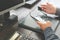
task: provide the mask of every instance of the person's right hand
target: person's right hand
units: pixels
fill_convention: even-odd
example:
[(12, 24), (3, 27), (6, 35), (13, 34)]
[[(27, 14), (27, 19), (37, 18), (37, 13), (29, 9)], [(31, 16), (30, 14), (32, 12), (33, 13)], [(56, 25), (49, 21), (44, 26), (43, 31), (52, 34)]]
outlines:
[(55, 14), (56, 12), (56, 7), (53, 5), (49, 3), (45, 3), (47, 4), (42, 4), (41, 6), (42, 10), (46, 12), (47, 13), (51, 14)]
[(49, 27), (51, 27), (51, 23), (52, 22), (48, 21), (45, 23), (44, 24), (38, 21), (37, 22), (37, 23), (40, 27), (43, 31), (44, 30)]

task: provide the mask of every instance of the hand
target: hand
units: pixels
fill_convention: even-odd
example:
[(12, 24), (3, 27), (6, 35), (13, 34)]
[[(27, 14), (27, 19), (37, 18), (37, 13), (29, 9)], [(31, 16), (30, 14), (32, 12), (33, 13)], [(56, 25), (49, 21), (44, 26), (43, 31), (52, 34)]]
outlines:
[(51, 23), (52, 22), (48, 21), (44, 24), (38, 21), (37, 22), (37, 23), (40, 27), (43, 31), (44, 30), (49, 27), (51, 27)]
[(55, 14), (56, 12), (56, 7), (53, 5), (49, 3), (45, 4), (47, 5), (42, 4), (44, 5), (41, 5), (42, 10), (46, 12), (47, 13), (51, 14)]

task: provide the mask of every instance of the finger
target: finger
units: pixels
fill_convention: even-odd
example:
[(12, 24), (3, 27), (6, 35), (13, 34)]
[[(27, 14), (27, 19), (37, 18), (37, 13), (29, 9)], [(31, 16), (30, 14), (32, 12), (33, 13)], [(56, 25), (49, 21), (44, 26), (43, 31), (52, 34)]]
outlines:
[(47, 5), (50, 5), (50, 3), (47, 3)]
[(50, 12), (50, 9), (43, 9), (46, 13), (50, 14), (51, 10)]
[(48, 6), (54, 6), (50, 3), (47, 3)]
[(47, 5), (45, 6), (41, 6), (41, 8), (45, 9), (49, 9), (49, 6)]
[(42, 25), (44, 24), (39, 21), (37, 21), (37, 24), (41, 26)]
[(51, 14), (51, 11), (49, 10), (44, 11), (49, 14)]
[(43, 9), (43, 10), (45, 13), (47, 9)]
[(53, 24), (49, 21), (45, 22), (50, 25)]
[(51, 5), (51, 3), (47, 3), (47, 5)]
[(47, 3), (47, 5), (41, 5), (41, 7), (46, 9), (50, 9), (51, 5), (52, 4)]
[(48, 9), (42, 9), (44, 12), (48, 13)]
[(46, 7), (42, 6), (41, 7), (41, 8), (46, 9)]
[(42, 3), (44, 4), (40, 4), (43, 5), (47, 5), (47, 3)]
[(44, 12), (47, 8), (48, 7), (41, 7), (41, 8)]
[(47, 7), (47, 5), (41, 5), (41, 7)]
[(50, 14), (48, 10), (46, 10), (44, 11), (48, 14)]
[(41, 8), (44, 12), (49, 13), (50, 11), (51, 10), (45, 7), (41, 7)]

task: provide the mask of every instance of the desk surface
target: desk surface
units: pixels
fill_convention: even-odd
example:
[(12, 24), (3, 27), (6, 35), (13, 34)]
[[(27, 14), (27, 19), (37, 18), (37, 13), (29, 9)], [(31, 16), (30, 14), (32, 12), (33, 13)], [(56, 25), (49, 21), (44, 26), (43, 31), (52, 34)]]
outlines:
[[(37, 24), (34, 19), (29, 16), (31, 15), (29, 15), (23, 19), (19, 21), (19, 26), (23, 27), (21, 26), (24, 25), (23, 28), (27, 28), (25, 27), (30, 28), (36, 30), (38, 29), (38, 32), (40, 28)], [(54, 31), (56, 27), (59, 22), (58, 20), (52, 19), (47, 19), (52, 22), (52, 28)]]
[[(26, 28), (36, 29), (34, 30), (38, 29), (39, 31), (40, 28), (34, 20), (35, 19), (31, 18), (30, 14), (35, 15), (33, 16), (39, 15), (40, 16), (45, 14), (41, 13), (42, 12), (38, 10), (38, 6), (39, 4), (35, 6), (32, 10), (33, 11), (30, 10), (28, 14), (29, 15), (23, 18), (24, 19), (19, 20), (19, 25), (23, 26), (22, 25), (27, 26), (25, 27), (24, 28), (28, 27)], [(59, 22), (59, 20), (48, 18), (48, 20), (52, 22), (52, 28), (54, 31), (56, 27)], [(47, 18), (42, 18), (45, 19), (47, 20)], [(22, 14), (24, 15), (26, 13)], [(18, 20), (20, 18), (19, 16)], [(21, 22), (21, 20), (22, 20), (22, 21)], [(21, 23), (23, 24), (20, 24)], [(22, 16), (22, 17), (23, 17), (23, 16)]]
[[(20, 26), (20, 23), (25, 21), (25, 23), (22, 23), (24, 27), (24, 28), (29, 27), (29, 28), (34, 27), (34, 28), (39, 27), (36, 23), (28, 14), (30, 13), (34, 13), (36, 16), (37, 12), (39, 14), (40, 13), (42, 15), (44, 15), (39, 12), (41, 11), (38, 11), (37, 8), (38, 7), (40, 3), (39, 3), (31, 9), (23, 8), (16, 10), (16, 14), (18, 15), (19, 24)], [(49, 20), (52, 22), (52, 26), (53, 26), (52, 28), (54, 31), (59, 21), (57, 20)], [(20, 19), (19, 21), (20, 17), (22, 17), (23, 16), (24, 14), (24, 18), (27, 14), (28, 16), (21, 21)], [(35, 29), (32, 31), (36, 30), (37, 29)], [(38, 32), (40, 29), (37, 30)], [(21, 25), (20, 27), (22, 27)], [(22, 9), (22, 10), (21, 11), (21, 9)], [(23, 11), (24, 11), (24, 12), (23, 13)], [(25, 14), (26, 14), (26, 15), (25, 16)], [(31, 29), (30, 28), (30, 30), (31, 30)]]

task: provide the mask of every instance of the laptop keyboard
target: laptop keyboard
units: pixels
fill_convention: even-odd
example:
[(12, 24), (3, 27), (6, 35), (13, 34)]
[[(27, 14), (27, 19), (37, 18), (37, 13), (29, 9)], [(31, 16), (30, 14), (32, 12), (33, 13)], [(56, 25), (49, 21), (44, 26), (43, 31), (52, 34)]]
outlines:
[(33, 38), (27, 35), (23, 34), (24, 35), (20, 36), (20, 40), (39, 40), (34, 38)]

